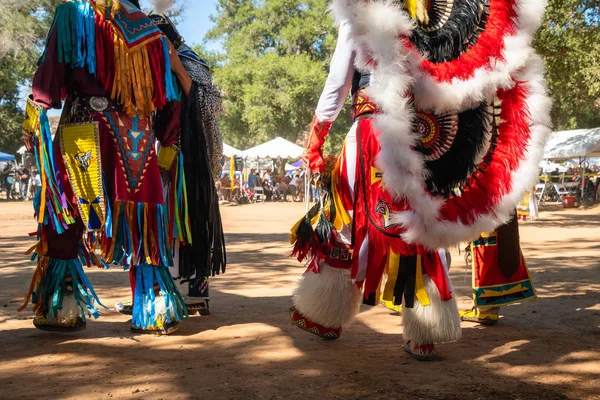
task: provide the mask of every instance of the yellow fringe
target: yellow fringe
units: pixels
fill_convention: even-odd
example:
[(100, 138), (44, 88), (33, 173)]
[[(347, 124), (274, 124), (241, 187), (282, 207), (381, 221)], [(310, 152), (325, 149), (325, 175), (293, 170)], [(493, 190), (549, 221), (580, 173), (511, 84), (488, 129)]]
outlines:
[(421, 306), (426, 306), (430, 305), (430, 300), (427, 293), (424, 282), (422, 268), (422, 256), (418, 254), (417, 258), (416, 279), (415, 290), (415, 294)]

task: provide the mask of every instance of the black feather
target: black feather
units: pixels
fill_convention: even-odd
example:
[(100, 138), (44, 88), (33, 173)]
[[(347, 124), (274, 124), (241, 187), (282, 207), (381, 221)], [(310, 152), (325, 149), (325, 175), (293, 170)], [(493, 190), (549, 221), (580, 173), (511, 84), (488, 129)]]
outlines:
[(435, 26), (439, 21), (443, 12), (440, 8), (452, 7), (448, 20), (438, 29), (430, 31), (420, 28), (415, 29), (410, 39), (416, 46), (422, 54), (426, 55), (431, 62), (438, 63), (451, 61), (457, 58), (475, 42), (480, 32), (484, 29), (488, 14), (480, 12), (484, 7), (484, 0), (454, 0), (453, 5), (447, 5), (445, 1), (434, 2), (430, 12), (430, 26)]
[(452, 190), (466, 182), (475, 168), (475, 159), (485, 146), (487, 134), (486, 130), (490, 119), (488, 105), (484, 103), (477, 108), (460, 113), (458, 117), (458, 131), (450, 149), (437, 160), (426, 162), (426, 168), (430, 173), (427, 182), (428, 189), (435, 195), (449, 196)]

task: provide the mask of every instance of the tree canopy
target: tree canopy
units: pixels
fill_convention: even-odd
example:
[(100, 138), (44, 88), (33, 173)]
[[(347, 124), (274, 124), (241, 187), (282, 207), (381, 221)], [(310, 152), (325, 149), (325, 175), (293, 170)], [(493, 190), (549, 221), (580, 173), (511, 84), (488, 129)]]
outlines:
[(600, 55), (600, 0), (550, 0), (542, 26), (537, 35), (534, 45), (537, 51), (544, 57), (546, 64), (546, 77), (554, 103), (552, 115), (555, 129), (569, 129), (600, 127)]
[[(310, 122), (327, 74), (327, 65), (335, 47), (337, 32), (328, 11), (328, 0), (219, 0), (216, 14), (212, 19), (216, 26), (207, 34), (207, 39), (217, 39), (223, 43), (223, 51), (218, 55), (204, 54), (214, 65), (213, 72), (216, 84), (224, 91), (224, 114), (220, 121), (224, 138), (234, 146), (242, 148), (253, 146), (276, 136), (281, 136), (292, 141), (301, 142)], [(350, 119), (346, 112), (342, 114), (333, 128), (332, 141), (327, 145), (337, 147), (350, 125)]]
[[(209, 53), (201, 46), (196, 47), (213, 66), (213, 75), (224, 96), (224, 113), (220, 121), (224, 138), (234, 146), (244, 148), (280, 136), (300, 143), (309, 124), (327, 74), (327, 66), (334, 50), (337, 31), (327, 10), (329, 0), (218, 0), (216, 13), (212, 18), (214, 25), (205, 38), (222, 44), (222, 51)], [(556, 129), (600, 127), (600, 0), (550, 0), (542, 27), (536, 36), (534, 46), (546, 61), (548, 86), (554, 101), (552, 117)], [(1, 0), (0, 5), (0, 150), (14, 153), (20, 145), (20, 132), (23, 98), (43, 47), (43, 41), (49, 28), (54, 8), (62, 0)], [(337, 151), (350, 124), (349, 112), (343, 111), (334, 126), (326, 150)], [(179, 0), (173, 14), (179, 16), (186, 3)]]

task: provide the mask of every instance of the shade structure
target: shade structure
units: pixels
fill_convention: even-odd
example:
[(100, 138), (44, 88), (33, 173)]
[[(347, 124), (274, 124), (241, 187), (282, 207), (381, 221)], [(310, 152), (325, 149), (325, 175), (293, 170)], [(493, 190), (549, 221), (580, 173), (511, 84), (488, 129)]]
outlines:
[(542, 160), (544, 161), (540, 162), (539, 166), (542, 170), (542, 172), (547, 173), (549, 173), (558, 170), (558, 172), (562, 173), (567, 171), (567, 167), (564, 166), (554, 162), (547, 160)]
[(231, 146), (225, 143), (223, 143), (223, 155), (228, 158), (229, 158), (236, 155), (240, 155), (242, 152), (242, 151)]
[(11, 161), (15, 160), (15, 156), (11, 155), (6, 153), (0, 152), (0, 161)]
[(278, 137), (270, 141), (249, 149), (242, 152), (242, 156), (245, 158), (264, 158), (268, 157), (273, 158), (299, 158), (303, 152), (303, 148), (281, 137)]
[(577, 158), (594, 157), (600, 157), (600, 128), (586, 129), (567, 131), (563, 131), (555, 132), (551, 134), (545, 148), (544, 159), (556, 160)]

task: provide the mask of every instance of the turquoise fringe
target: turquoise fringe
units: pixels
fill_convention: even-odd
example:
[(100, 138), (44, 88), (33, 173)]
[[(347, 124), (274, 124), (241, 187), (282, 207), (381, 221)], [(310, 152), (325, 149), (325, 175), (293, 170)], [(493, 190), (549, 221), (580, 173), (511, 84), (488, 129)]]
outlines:
[(50, 322), (54, 322), (63, 306), (63, 302), (66, 294), (66, 281), (67, 275), (71, 277), (72, 294), (79, 308), (81, 317), (85, 322), (86, 314), (91, 317), (98, 318), (100, 313), (94, 302), (105, 308), (106, 308), (100, 301), (90, 282), (86, 276), (81, 262), (77, 259), (67, 260), (50, 259), (47, 271), (43, 278), (42, 293), (36, 292), (33, 293), (32, 301), (36, 304), (42, 295), (42, 308), (45, 316)]
[[(158, 318), (164, 317), (166, 323), (170, 323), (174, 321), (179, 321), (188, 316), (187, 308), (166, 266), (154, 266), (146, 264), (141, 264), (135, 268), (136, 283), (135, 284), (134, 303), (132, 317), (132, 325), (138, 328), (147, 329), (151, 327), (156, 327)], [(154, 287), (157, 283), (166, 305), (166, 315), (163, 316), (159, 315), (155, 307), (156, 297)]]
[[(147, 263), (147, 256), (151, 259), (153, 264), (173, 266), (172, 252), (169, 247), (169, 241), (168, 234), (165, 228), (168, 224), (168, 213), (162, 204), (137, 203), (133, 212), (133, 226), (130, 226), (127, 216), (126, 202), (118, 201), (113, 204), (111, 225), (117, 224), (116, 234), (112, 239), (115, 243), (113, 257), (107, 262), (119, 265), (124, 265), (126, 269), (131, 266)], [(147, 236), (152, 236), (158, 250), (157, 254), (146, 254), (143, 241), (143, 232), (147, 232)], [(144, 225), (144, 210), (148, 208), (148, 224)], [(150, 252), (155, 249), (149, 237), (148, 244)], [(107, 235), (112, 234), (112, 230), (106, 229)], [(118, 211), (118, 221), (114, 218)], [(139, 236), (134, 238), (133, 232)], [(134, 250), (136, 255), (133, 259)]]
[(161, 39), (164, 54), (165, 62), (165, 71), (166, 97), (168, 101), (180, 101), (180, 96), (174, 87), (177, 87), (176, 81), (173, 79), (174, 77), (172, 73), (170, 60), (168, 43), (166, 38), (162, 37)]
[[(74, 68), (81, 68), (86, 67), (91, 74), (96, 75), (96, 62), (95, 35), (96, 31), (95, 24), (95, 12), (92, 5), (88, 2), (84, 1), (73, 1), (66, 2), (58, 6), (52, 27), (51, 32), (57, 30), (57, 45), (59, 62), (68, 64)], [(45, 54), (41, 60), (45, 59)]]

